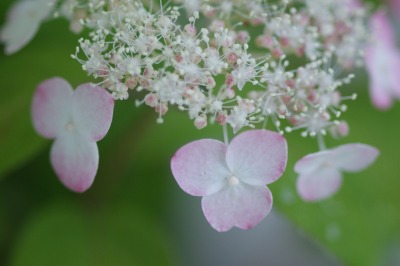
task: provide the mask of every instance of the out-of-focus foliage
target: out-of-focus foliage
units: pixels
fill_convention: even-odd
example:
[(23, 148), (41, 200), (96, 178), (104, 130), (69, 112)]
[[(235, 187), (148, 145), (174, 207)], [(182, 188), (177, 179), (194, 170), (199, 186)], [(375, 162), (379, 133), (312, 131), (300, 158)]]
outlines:
[(171, 261), (167, 244), (159, 230), (144, 218), (138, 210), (128, 205), (108, 206), (100, 210), (94, 210), (88, 206), (82, 206), (63, 203), (51, 203), (51, 205), (35, 214), (23, 231), (12, 253), (11, 265), (77, 265), (170, 265)]

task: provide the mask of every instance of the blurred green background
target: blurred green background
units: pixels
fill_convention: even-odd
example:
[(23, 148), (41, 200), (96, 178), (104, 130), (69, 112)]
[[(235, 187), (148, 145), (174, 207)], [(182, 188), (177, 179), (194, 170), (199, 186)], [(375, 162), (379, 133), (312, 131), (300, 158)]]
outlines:
[[(222, 138), (220, 126), (212, 126), (200, 131), (196, 130), (185, 114), (171, 111), (162, 125), (156, 123), (156, 114), (145, 107), (137, 109), (132, 100), (117, 102), (112, 126), (108, 135), (99, 143), (100, 165), (93, 187), (84, 194), (76, 194), (65, 189), (52, 171), (48, 158), (51, 142), (40, 137), (33, 131), (30, 119), (30, 102), (36, 85), (49, 77), (60, 76), (68, 80), (74, 87), (89, 80), (78, 63), (70, 58), (79, 37), (69, 32), (67, 22), (61, 19), (44, 24), (34, 40), (17, 54), (10, 56), (0, 53), (0, 265), (189, 265), (194, 245), (203, 231), (213, 235), (222, 245), (217, 245), (211, 241), (195, 245), (200, 249), (208, 245), (221, 256), (215, 265), (225, 265), (224, 258), (230, 257), (222, 247), (231, 231), (223, 235), (212, 230), (202, 215), (199, 198), (192, 198), (179, 189), (169, 170), (169, 160), (176, 150), (187, 142), (204, 137)], [(361, 173), (345, 175), (344, 186), (333, 198), (319, 203), (303, 203), (295, 192), (296, 175), (292, 169), (295, 162), (303, 156), (317, 150), (316, 140), (302, 138), (296, 133), (286, 135), (289, 145), (289, 162), (285, 175), (270, 187), (274, 195), (274, 209), (283, 215), (307, 239), (322, 245), (335, 256), (334, 263), (352, 265), (400, 265), (400, 227), (400, 103), (395, 104), (389, 111), (381, 112), (372, 107), (368, 95), (368, 81), (365, 73), (361, 71), (351, 86), (346, 88), (349, 94), (356, 90), (360, 98), (348, 104), (350, 109), (342, 117), (350, 123), (351, 132), (349, 136), (339, 141), (328, 138), (327, 143), (331, 147), (345, 143), (358, 142), (367, 143), (380, 149), (381, 155), (375, 164)], [(0, 5), (0, 22), (2, 25), (11, 0), (1, 0)], [(189, 224), (192, 206), (200, 221), (194, 226)], [(283, 250), (280, 256), (288, 256), (292, 250)], [(249, 256), (247, 265), (253, 265)], [(265, 265), (274, 265), (265, 260)], [(247, 243), (253, 243), (250, 236)]]

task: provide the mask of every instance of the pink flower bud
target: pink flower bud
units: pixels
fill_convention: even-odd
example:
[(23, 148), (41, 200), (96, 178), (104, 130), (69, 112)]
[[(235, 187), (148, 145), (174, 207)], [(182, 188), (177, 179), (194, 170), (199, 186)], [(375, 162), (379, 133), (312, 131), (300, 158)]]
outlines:
[(150, 83), (149, 80), (142, 78), (140, 78), (140, 85), (144, 88), (148, 88), (150, 87)]
[(273, 49), (271, 54), (273, 55), (271, 56), (277, 59), (281, 58), (282, 54), (283, 56), (283, 51), (279, 48), (274, 48), (276, 49)]
[(211, 24), (209, 28), (211, 32), (212, 31), (215, 32), (219, 32), (225, 27), (225, 23), (223, 21), (219, 20), (214, 20)]
[(168, 110), (168, 106), (165, 104), (163, 103), (158, 104), (155, 108), (155, 111), (161, 115), (162, 115), (162, 116), (166, 114)]
[(207, 117), (203, 115), (199, 116), (197, 116), (194, 121), (194, 124), (197, 129), (202, 129), (207, 126)]
[(221, 112), (219, 113), (218, 114), (216, 118), (216, 122), (221, 125), (225, 125), (227, 121), (227, 115), (225, 113)]
[(211, 89), (215, 87), (216, 85), (216, 83), (213, 77), (208, 77), (206, 83), (206, 87), (207, 89)]
[(189, 36), (194, 37), (196, 36), (197, 31), (195, 27), (191, 24), (188, 24), (184, 26), (184, 30), (186, 34), (187, 33)]
[(125, 85), (130, 89), (134, 89), (137, 85), (137, 80), (135, 78), (131, 77), (127, 78), (125, 81)]
[(234, 65), (236, 64), (238, 59), (238, 55), (236, 53), (232, 52), (230, 52), (227, 56), (226, 61), (227, 59), (227, 61), (230, 65)]
[(237, 41), (242, 44), (247, 43), (250, 39), (249, 33), (246, 31), (239, 31), (237, 34)]
[(267, 34), (264, 35), (260, 36), (259, 35), (256, 39), (256, 44), (261, 47), (267, 48), (271, 48), (273, 45), (273, 40), (271, 36)]
[(151, 93), (145, 96), (145, 103), (149, 106), (154, 108), (155, 107), (158, 105), (158, 98), (155, 94)]
[(283, 47), (285, 47), (289, 46), (289, 38), (285, 37), (281, 37), (280, 42)]
[(226, 76), (225, 85), (226, 83), (227, 87), (232, 87), (234, 84), (234, 79), (233, 75), (229, 74)]
[(347, 136), (349, 133), (349, 127), (347, 123), (348, 122), (342, 121), (338, 122), (340, 123), (334, 125), (330, 128), (330, 132), (332, 136), (333, 137), (337, 139), (343, 137)]
[(236, 94), (234, 89), (232, 87), (230, 88), (225, 89), (225, 93), (226, 97), (231, 99), (231, 98), (235, 97)]

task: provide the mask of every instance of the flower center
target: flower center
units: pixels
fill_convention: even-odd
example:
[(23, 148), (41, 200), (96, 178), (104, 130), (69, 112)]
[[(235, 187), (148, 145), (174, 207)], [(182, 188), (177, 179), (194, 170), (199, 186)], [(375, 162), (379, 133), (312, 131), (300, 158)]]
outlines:
[(230, 177), (229, 176), (228, 182), (230, 186), (235, 186), (239, 184), (240, 182), (238, 178), (233, 175)]
[(75, 128), (74, 124), (72, 122), (68, 122), (65, 127), (68, 132), (70, 132), (74, 130)]

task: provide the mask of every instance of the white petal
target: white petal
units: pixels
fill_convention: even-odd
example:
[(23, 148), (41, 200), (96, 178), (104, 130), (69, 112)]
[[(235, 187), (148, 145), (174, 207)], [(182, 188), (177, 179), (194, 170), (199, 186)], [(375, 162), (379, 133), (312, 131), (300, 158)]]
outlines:
[(53, 144), (51, 151), (51, 163), (61, 182), (70, 189), (77, 192), (83, 192), (89, 188), (92, 184), (98, 168), (99, 156), (96, 142), (89, 142), (85, 140), (75, 131), (71, 132), (67, 132), (58, 138), (56, 140)]
[(247, 81), (243, 79), (239, 79), (238, 82), (237, 86), (240, 91), (242, 90), (246, 82)]
[(372, 14), (371, 18), (370, 19), (370, 27), (372, 32), (371, 32), (373, 36), (379, 43), (383, 43), (385, 45), (391, 45), (395, 46), (396, 39), (395, 32), (387, 12), (382, 9), (381, 9)]
[(375, 148), (369, 145), (358, 143), (348, 144), (340, 146), (332, 151), (333, 151), (334, 158), (333, 159), (337, 167), (342, 170), (350, 172), (356, 172), (360, 171), (364, 169), (374, 162), (379, 154), (379, 151)]
[(226, 158), (229, 168), (237, 178), (244, 182), (254, 185), (265, 185), (273, 182), (281, 176), (286, 166), (287, 158), (287, 144), (285, 138), (276, 132), (265, 130), (249, 130), (235, 137), (228, 146)]
[(326, 151), (322, 151), (310, 154), (302, 158), (296, 162), (294, 169), (297, 173), (308, 173), (316, 171), (319, 168), (324, 164), (328, 162), (333, 158), (332, 151), (330, 150), (324, 150)]
[(44, 0), (39, 0), (35, 1), (18, 1), (10, 10), (7, 17), (7, 21), (0, 33), (0, 40), (5, 43), (5, 53), (10, 54), (15, 53), (28, 43), (35, 35), (42, 21), (49, 16), (52, 7), (49, 3), (54, 1)]
[(73, 104), (72, 108), (73, 112), (73, 121), (77, 129), (88, 141), (99, 141), (105, 136), (109, 129), (112, 121), (114, 104), (113, 96), (104, 89), (98, 86), (95, 86), (88, 83), (79, 86), (73, 94)]
[(265, 218), (272, 208), (272, 195), (269, 189), (264, 186), (253, 186), (242, 183), (237, 185), (228, 187), (211, 195), (203, 196), (202, 203), (202, 207), (206, 218), (213, 228), (221, 232), (226, 231), (235, 226), (242, 229), (248, 229), (252, 228)]
[(61, 78), (52, 78), (41, 83), (37, 88), (33, 97), (32, 108), (32, 118), (35, 129), (43, 136), (49, 138), (54, 138), (62, 132), (66, 130), (66, 127), (72, 118), (72, 99), (73, 91), (68, 82)]
[(400, 54), (396, 47), (382, 44), (376, 44), (374, 45), (370, 45), (365, 51), (365, 58), (366, 66), (370, 79), (370, 92), (371, 98), (375, 106), (381, 109), (386, 109), (390, 107), (392, 103), (392, 98), (400, 98), (400, 75), (398, 75), (398, 70), (400, 66)]
[(340, 173), (335, 167), (323, 166), (314, 171), (300, 174), (297, 180), (297, 190), (301, 198), (306, 201), (315, 201), (322, 200), (331, 196), (340, 188), (342, 182), (342, 178)]
[(226, 164), (225, 158), (226, 152), (226, 145), (219, 141), (211, 139), (201, 139), (187, 144), (178, 150), (171, 160), (171, 168), (173, 175), (181, 188), (188, 193), (195, 196), (204, 196), (215, 192), (228, 184), (227, 179), (232, 175)]
[(370, 79), (370, 93), (373, 104), (378, 108), (383, 110), (389, 108), (392, 104), (394, 98), (400, 98), (400, 77), (398, 69), (400, 68), (400, 54), (396, 46), (395, 32), (385, 11), (379, 10), (372, 15), (370, 22), (372, 40), (369, 45), (365, 50), (365, 58), (366, 66)]

